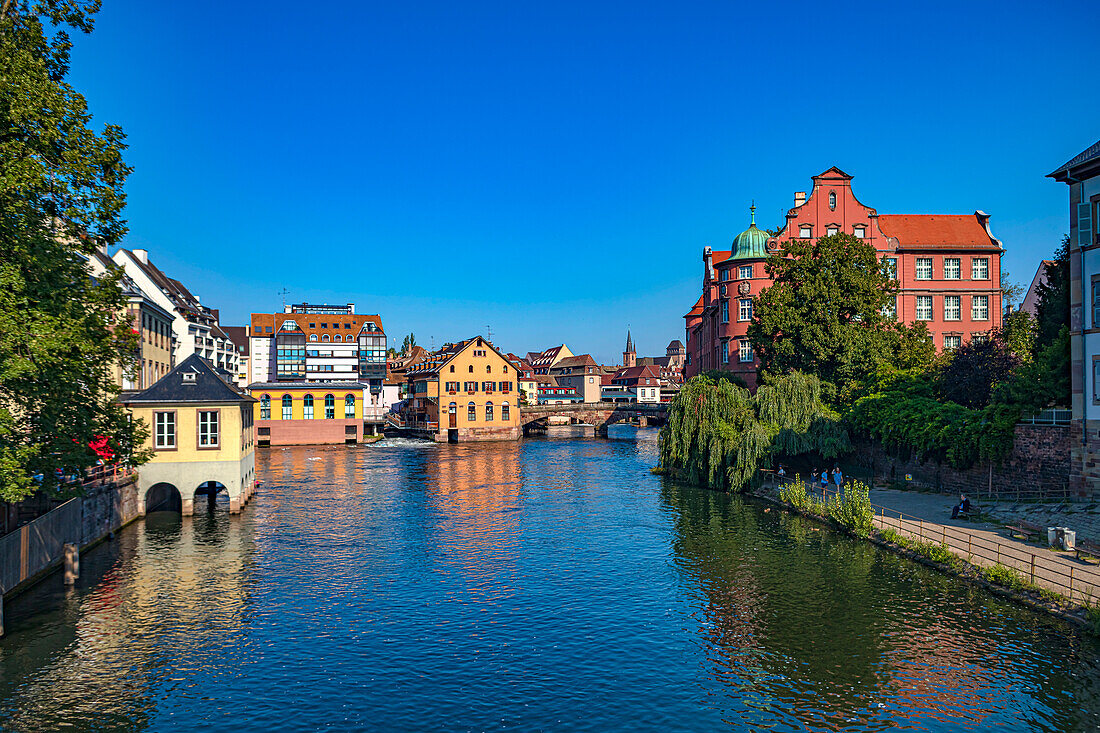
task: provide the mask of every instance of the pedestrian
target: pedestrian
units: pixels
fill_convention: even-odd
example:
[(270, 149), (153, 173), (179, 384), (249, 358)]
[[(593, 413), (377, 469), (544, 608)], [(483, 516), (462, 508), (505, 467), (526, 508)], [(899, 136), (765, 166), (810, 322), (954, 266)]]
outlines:
[(786, 476), (785, 466), (781, 463), (778, 466), (777, 476), (780, 482), (782, 483)]
[(815, 465), (811, 472), (811, 480), (810, 484), (811, 488), (816, 485), (818, 481), (819, 472)]
[(842, 489), (844, 480), (843, 474), (842, 473), (838, 466), (834, 466), (833, 473), (833, 481), (837, 488), (838, 492)]
[(829, 476), (828, 469), (822, 469), (820, 476), (820, 485), (823, 491), (827, 490), (829, 481)]

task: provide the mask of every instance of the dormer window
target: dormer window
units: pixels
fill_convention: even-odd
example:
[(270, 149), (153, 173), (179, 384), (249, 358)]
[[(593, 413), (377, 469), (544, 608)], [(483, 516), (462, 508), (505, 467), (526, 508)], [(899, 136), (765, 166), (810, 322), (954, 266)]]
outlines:
[(812, 237), (812, 226), (803, 224), (799, 228), (799, 234), (800, 238), (808, 239)]
[(182, 380), (184, 384), (193, 384), (197, 383), (197, 372), (182, 372)]
[(829, 206), (830, 210), (835, 210), (837, 201), (836, 192), (829, 192)]

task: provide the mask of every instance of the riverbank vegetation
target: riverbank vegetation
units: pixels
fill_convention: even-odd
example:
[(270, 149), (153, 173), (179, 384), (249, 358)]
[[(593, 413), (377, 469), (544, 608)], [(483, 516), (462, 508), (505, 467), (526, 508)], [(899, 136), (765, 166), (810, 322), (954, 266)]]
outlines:
[(1048, 282), (1039, 289), (1038, 318), (1017, 310), (1004, 315), (1002, 327), (937, 355), (924, 323), (898, 324), (894, 315), (897, 283), (872, 246), (845, 233), (810, 241), (791, 241), (765, 265), (774, 282), (757, 297), (749, 335), (760, 361), (760, 388), (754, 396), (716, 371), (689, 380), (670, 407), (669, 421), (662, 433), (659, 470), (684, 480), (714, 488), (741, 490), (751, 485), (760, 467), (801, 457), (819, 465), (839, 459), (850, 450), (852, 436), (876, 439), (890, 453), (965, 469), (980, 461), (1000, 461), (1011, 451), (1017, 422), (1045, 408), (1069, 404), (1068, 257), (1065, 240), (1048, 271)]
[(125, 232), (123, 185), (130, 169), (123, 161), (124, 137), (118, 126), (108, 125), (96, 133), (86, 100), (67, 82), (71, 44), (68, 31), (90, 33), (99, 2), (42, 0), (35, 2), (4, 2), (0, 11), (0, 384), (0, 501), (15, 501), (37, 490), (56, 494), (64, 477), (74, 476), (102, 459), (140, 463), (145, 430), (140, 421), (132, 421), (116, 401), (113, 367), (136, 368), (137, 333), (118, 319), (126, 304), (117, 270), (93, 281), (85, 263), (99, 248), (119, 243)]
[(817, 377), (796, 371), (783, 376), (766, 378), (755, 394), (723, 377), (699, 376), (688, 381), (670, 406), (668, 420), (659, 437), (660, 469), (669, 476), (695, 484), (722, 490), (740, 490), (758, 483), (759, 469), (770, 464), (776, 455), (799, 455), (811, 452), (832, 459), (849, 451), (851, 444), (836, 412), (828, 408), (822, 398), (821, 382)]

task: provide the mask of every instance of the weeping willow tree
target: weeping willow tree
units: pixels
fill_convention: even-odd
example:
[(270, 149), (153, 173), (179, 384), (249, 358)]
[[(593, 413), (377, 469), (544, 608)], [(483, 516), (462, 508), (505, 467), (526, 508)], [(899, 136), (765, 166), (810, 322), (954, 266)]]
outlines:
[(661, 431), (659, 441), (660, 468), (671, 476), (695, 484), (723, 490), (740, 490), (754, 483), (760, 467), (778, 455), (791, 456), (815, 452), (825, 459), (833, 459), (851, 449), (849, 438), (837, 415), (822, 400), (821, 383), (816, 377), (796, 371), (780, 377), (769, 377), (754, 395), (724, 379), (702, 376), (688, 380), (670, 405), (667, 423)]

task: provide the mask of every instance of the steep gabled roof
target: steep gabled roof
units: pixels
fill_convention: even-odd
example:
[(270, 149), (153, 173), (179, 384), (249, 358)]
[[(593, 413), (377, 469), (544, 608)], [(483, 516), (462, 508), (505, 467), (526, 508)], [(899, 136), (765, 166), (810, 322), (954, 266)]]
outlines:
[(425, 359), (410, 366), (407, 372), (409, 376), (415, 376), (429, 374), (437, 374), (456, 356), (470, 346), (475, 344), (480, 348), (485, 348), (492, 351), (506, 363), (510, 363), (506, 356), (501, 352), (489, 341), (483, 337), (475, 336), (453, 344), (448, 344), (438, 350), (427, 355)]
[(551, 367), (552, 370), (557, 370), (565, 368), (570, 368), (591, 366), (595, 366), (598, 364), (590, 354), (585, 354), (562, 358)]
[(254, 399), (242, 393), (225, 381), (207, 361), (196, 354), (192, 354), (146, 390), (129, 395), (122, 399), (124, 404), (158, 403), (215, 404), (254, 402)]

